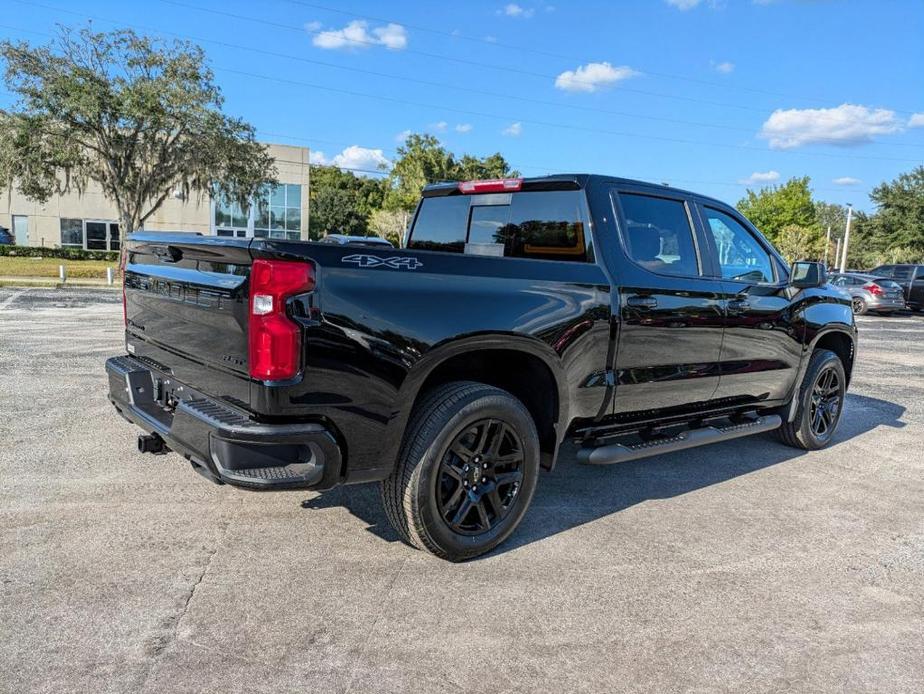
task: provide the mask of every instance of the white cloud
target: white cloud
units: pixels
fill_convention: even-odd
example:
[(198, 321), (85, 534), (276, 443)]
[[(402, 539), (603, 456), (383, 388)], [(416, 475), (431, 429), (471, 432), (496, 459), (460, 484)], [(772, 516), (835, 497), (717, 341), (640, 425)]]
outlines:
[(516, 137), (522, 134), (522, 124), (519, 122), (514, 122), (502, 131), (502, 134), (508, 136)]
[(780, 173), (774, 170), (770, 170), (765, 172), (754, 172), (748, 177), (744, 179), (740, 179), (739, 183), (746, 185), (763, 184), (771, 183), (780, 179)]
[(835, 185), (846, 186), (853, 186), (861, 184), (862, 182), (861, 180), (853, 177), (846, 176), (842, 177), (836, 178), (832, 181)]
[(534, 13), (534, 9), (530, 8), (525, 8), (518, 4), (514, 3), (506, 4), (503, 9), (498, 11), (499, 14), (503, 14), (509, 17), (522, 18), (528, 18), (532, 17)]
[(627, 66), (613, 67), (608, 61), (580, 66), (574, 70), (565, 71), (558, 75), (555, 81), (555, 87), (567, 91), (574, 91), (593, 92), (599, 89), (638, 75), (639, 73)]
[(311, 151), (310, 156), (311, 164), (334, 166), (350, 170), (354, 170), (358, 173), (379, 171), (390, 167), (391, 163), (384, 155), (382, 149), (372, 149), (354, 145), (346, 148), (340, 153), (329, 159), (322, 151)]
[(409, 136), (414, 132), (409, 129), (406, 129), (396, 134), (394, 138), (396, 142), (404, 143)]
[(666, 0), (667, 4), (668, 4), (682, 11), (690, 10), (694, 8), (700, 4), (702, 0)]
[(809, 144), (820, 142), (839, 145), (853, 145), (869, 141), (874, 136), (900, 132), (904, 128), (892, 110), (878, 108), (872, 109), (864, 106), (845, 103), (835, 108), (821, 109), (779, 109), (773, 112), (763, 125), (759, 135), (768, 141), (772, 149), (790, 149)]
[(920, 127), (924, 127), (924, 113), (914, 113), (910, 118), (907, 123), (908, 127), (915, 128)]
[[(391, 23), (369, 29), (368, 22), (361, 20), (354, 20), (341, 29), (320, 31), (313, 37), (312, 42), (316, 47), (335, 50), (340, 49), (352, 50), (380, 46), (390, 50), (400, 50), (407, 47), (407, 34), (405, 28), (399, 24)], [(305, 26), (309, 32), (317, 31), (320, 26), (317, 22)], [(315, 26), (314, 30), (308, 27)]]
[(735, 70), (735, 64), (729, 61), (725, 61), (720, 63), (713, 63), (713, 66), (716, 71), (723, 74), (729, 74)]
[(440, 121), (435, 123), (430, 124), (430, 129), (441, 133), (447, 131), (448, 123), (445, 121)]
[(323, 24), (319, 21), (306, 22), (304, 26), (305, 30), (309, 33), (314, 33), (318, 31), (322, 28)]
[(466, 123), (462, 123), (461, 124), (457, 124), (454, 128), (456, 132), (464, 134), (470, 132), (473, 128), (472, 124)]

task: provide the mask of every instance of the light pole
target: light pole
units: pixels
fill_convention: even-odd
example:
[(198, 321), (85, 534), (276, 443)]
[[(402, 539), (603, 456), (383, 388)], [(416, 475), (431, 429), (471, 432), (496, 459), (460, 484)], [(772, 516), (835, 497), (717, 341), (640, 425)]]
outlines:
[(829, 224), (827, 228), (826, 241), (824, 251), (823, 263), (827, 269), (827, 263), (830, 243), (831, 233), (831, 228)]
[(847, 258), (850, 235), (850, 229), (852, 217), (852, 204), (848, 203), (847, 205), (848, 211), (841, 261), (840, 266), (840, 271), (845, 272), (847, 268)]
[(836, 240), (836, 246), (834, 264), (836, 271), (838, 268), (840, 255), (841, 241), (840, 236)]

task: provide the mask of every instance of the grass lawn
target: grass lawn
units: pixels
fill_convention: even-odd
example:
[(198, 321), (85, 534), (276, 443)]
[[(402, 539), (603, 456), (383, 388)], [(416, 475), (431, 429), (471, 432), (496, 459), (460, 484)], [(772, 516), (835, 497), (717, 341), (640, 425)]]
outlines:
[(92, 278), (105, 279), (107, 267), (118, 268), (118, 262), (95, 260), (69, 260), (57, 258), (41, 258), (0, 256), (0, 276), (57, 278), (59, 274), (59, 265), (65, 265), (68, 277), (75, 278)]

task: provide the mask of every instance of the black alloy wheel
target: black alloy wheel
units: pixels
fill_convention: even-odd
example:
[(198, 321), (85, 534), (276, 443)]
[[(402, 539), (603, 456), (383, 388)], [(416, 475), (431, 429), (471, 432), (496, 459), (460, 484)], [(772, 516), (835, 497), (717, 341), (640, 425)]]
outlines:
[(453, 382), (436, 387), (425, 394), (414, 408), (394, 471), (381, 484), (382, 500), (388, 519), (402, 540), (415, 547), (451, 561), (463, 561), (484, 554), (500, 544), (515, 530), (526, 512), (535, 490), (539, 471), (540, 445), (536, 424), (529, 410), (511, 393), (490, 385), (474, 382)]
[(792, 418), (786, 418), (778, 431), (779, 438), (787, 445), (804, 450), (818, 450), (830, 444), (843, 412), (846, 397), (847, 379), (844, 364), (838, 355), (827, 349), (816, 349), (811, 356), (807, 370), (796, 396)]
[(465, 428), (451, 443), (441, 462), (438, 484), (438, 507), (442, 518), (453, 531), (463, 535), (478, 535), (486, 532), (506, 518), (512, 508), (523, 479), (524, 450), (519, 435), (503, 421), (485, 418)]
[(810, 404), (809, 419), (812, 432), (819, 440), (829, 437), (839, 418), (842, 402), (842, 392), (839, 374), (833, 367), (828, 367), (821, 372), (816, 381), (812, 392)]

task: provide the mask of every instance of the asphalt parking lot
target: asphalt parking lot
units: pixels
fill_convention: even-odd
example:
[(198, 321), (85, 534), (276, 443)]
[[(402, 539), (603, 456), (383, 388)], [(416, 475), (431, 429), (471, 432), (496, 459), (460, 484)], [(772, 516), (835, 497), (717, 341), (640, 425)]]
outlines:
[(135, 430), (116, 416), (106, 398), (104, 358), (122, 351), (121, 298), (116, 292), (0, 288), (0, 691), (307, 691), (324, 692), (563, 691), (921, 691), (924, 667), (924, 316), (862, 317), (860, 358), (835, 446), (804, 455), (763, 436), (606, 468), (581, 467), (567, 453), (554, 473), (544, 475), (527, 518), (512, 540), (485, 558), (462, 565), (447, 564), (402, 545), (388, 527), (373, 485), (317, 493), (253, 493), (206, 483), (179, 456), (143, 457), (135, 451)]

